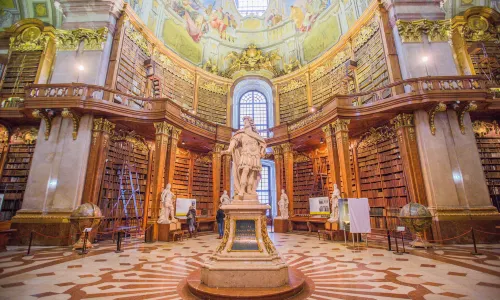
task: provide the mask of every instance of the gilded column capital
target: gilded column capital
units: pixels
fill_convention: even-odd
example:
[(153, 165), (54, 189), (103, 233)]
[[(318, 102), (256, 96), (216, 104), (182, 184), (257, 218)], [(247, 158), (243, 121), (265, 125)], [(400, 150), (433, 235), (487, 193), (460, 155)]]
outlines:
[(69, 108), (64, 108), (62, 112), (61, 111), (61, 116), (64, 118), (70, 118), (72, 119), (73, 127), (73, 133), (72, 131), (73, 140), (76, 140), (78, 132), (80, 122), (81, 118), (81, 114), (73, 110), (67, 109)]
[(170, 136), (173, 126), (170, 124), (164, 121), (160, 122), (156, 122), (153, 124), (155, 128), (155, 134), (158, 135), (165, 135)]
[(272, 146), (273, 153), (276, 159), (276, 156), (282, 156), (283, 154), (283, 148), (279, 145), (277, 146)]
[(457, 115), (460, 129), (462, 134), (465, 134), (465, 130), (464, 119), (466, 113), (469, 112), (474, 111), (477, 109), (477, 105), (474, 101), (470, 101), (472, 102), (469, 102), (465, 105), (461, 107), (457, 107), (456, 110)]
[(403, 127), (414, 127), (414, 118), (413, 114), (408, 114), (402, 113), (398, 115), (390, 121), (394, 128), (396, 130)]
[(171, 135), (172, 139), (177, 140), (179, 139), (180, 135), (182, 130), (172, 125)]
[(429, 122), (430, 128), (432, 135), (435, 135), (436, 130), (435, 121), (435, 116), (437, 112), (442, 112), (446, 111), (447, 107), (443, 102), (439, 102), (431, 108), (428, 112), (429, 118)]
[(338, 119), (332, 123), (331, 124), (332, 127), (335, 133), (339, 132), (340, 131), (348, 131), (348, 125), (350, 124), (350, 120), (348, 119)]
[(451, 25), (450, 20), (437, 20), (433, 21), (424, 19), (411, 21), (397, 20), (396, 25), (398, 29), (399, 34), (403, 43), (422, 43), (422, 34), (427, 34), (430, 42), (444, 42), (449, 40), (451, 29)]
[(109, 135), (113, 134), (115, 128), (115, 124), (111, 122), (104, 118), (98, 118), (93, 120), (93, 131), (96, 132), (104, 132), (109, 134)]
[(332, 132), (330, 124), (327, 125), (322, 127), (322, 130), (327, 138), (331, 136), (332, 134)]
[(51, 114), (46, 111), (35, 109), (34, 111), (33, 109), (32, 116), (35, 118), (39, 118), (45, 121), (45, 133), (44, 131), (45, 140), (48, 140), (51, 130), (51, 122), (53, 118)]
[(213, 147), (213, 154), (220, 154), (223, 149), (224, 151), (224, 149), (226, 145), (218, 143), (216, 143)]
[(294, 146), (290, 143), (286, 143), (279, 145), (282, 147), (284, 155), (285, 154), (292, 153), (293, 147)]

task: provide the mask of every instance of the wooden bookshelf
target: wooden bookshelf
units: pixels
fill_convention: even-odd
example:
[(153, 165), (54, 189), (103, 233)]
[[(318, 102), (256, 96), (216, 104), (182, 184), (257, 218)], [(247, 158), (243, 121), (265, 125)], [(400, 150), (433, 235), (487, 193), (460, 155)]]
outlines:
[(34, 83), (39, 66), (42, 53), (42, 51), (37, 51), (23, 52), (13, 51), (11, 55), (6, 67), (4, 78), (0, 93), (3, 97), (14, 96), (24, 97), (24, 88), (26, 85)]
[(147, 80), (146, 75), (145, 61), (148, 59), (148, 55), (126, 35), (123, 37), (123, 43), (119, 63), (116, 85), (117, 90), (125, 93), (144, 97), (146, 93)]
[(189, 110), (193, 108), (194, 96), (194, 81), (190, 80), (188, 76), (184, 76), (174, 65), (162, 65), (155, 61), (155, 77), (158, 82), (160, 94), (162, 98), (170, 98), (183, 108)]
[(476, 74), (486, 76), (500, 83), (499, 70), (500, 72), (500, 47), (498, 47), (498, 44), (493, 41), (486, 42), (467, 42), (468, 50), (473, 67)]
[[(491, 128), (496, 128), (485, 134), (478, 134), (476, 131), (476, 141), (478, 149), (490, 196), (493, 205), (500, 211), (500, 130), (496, 124), (497, 123), (485, 123), (491, 125)], [(478, 124), (476, 120), (475, 124)]]
[(330, 100), (333, 95), (340, 94), (345, 94), (343, 85), (345, 85), (343, 80), (346, 75), (346, 69), (343, 64), (345, 61), (339, 65), (326, 71), (324, 75), (315, 77), (311, 80), (312, 98), (312, 102), (315, 107), (318, 107)]
[(101, 223), (99, 232), (112, 232), (120, 227), (137, 228), (141, 226), (144, 213), (144, 201), (148, 192), (147, 187), (149, 152), (145, 146), (139, 147), (133, 143), (119, 137), (113, 136), (110, 142), (109, 150), (107, 154), (98, 206), (100, 207), (105, 217)]
[(4, 193), (4, 199), (0, 214), (0, 221), (10, 220), (15, 214), (21, 208), (32, 159), (35, 148), (35, 144), (11, 144), (9, 147), (5, 164), (3, 170), (0, 183), (0, 193)]
[(207, 155), (202, 155), (194, 159), (194, 166), (193, 171), (192, 182), (191, 187), (192, 185), (192, 197), (197, 200), (197, 215), (206, 216), (213, 216), (213, 208), (214, 204), (213, 197), (212, 172), (212, 164), (211, 157)]
[(279, 102), (280, 112), (280, 119), (281, 123), (289, 122), (294, 120), (302, 116), (308, 112), (308, 106), (306, 86), (304, 85), (283, 93), (280, 93), (279, 97), (280, 103)]
[[(359, 172), (360, 189), (361, 197), (369, 199), (372, 228), (380, 229), (388, 228), (393, 230), (399, 223), (398, 217), (400, 208), (408, 203), (408, 199), (406, 183), (404, 176), (402, 163), (397, 138), (392, 128), (383, 126), (373, 130), (362, 136), (357, 151), (357, 164)], [(384, 218), (387, 218), (387, 225), (385, 222)]]
[(197, 115), (206, 120), (222, 125), (226, 125), (227, 113), (227, 94), (217, 93), (208, 89), (199, 86), (198, 91), (198, 100)]
[(309, 214), (309, 203), (310, 193), (312, 188), (314, 176), (313, 171), (313, 164), (311, 159), (306, 159), (304, 158), (294, 162), (293, 193), (293, 202), (294, 200), (293, 209), (294, 207), (293, 215)]

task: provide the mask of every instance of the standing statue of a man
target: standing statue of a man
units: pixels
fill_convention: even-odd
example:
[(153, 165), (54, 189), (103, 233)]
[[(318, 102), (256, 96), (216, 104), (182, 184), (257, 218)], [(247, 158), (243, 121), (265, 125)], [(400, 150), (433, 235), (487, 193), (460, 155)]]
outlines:
[(171, 190), (171, 185), (170, 182), (162, 192), (161, 197), (161, 207), (158, 222), (160, 224), (168, 224), (177, 222), (179, 221), (175, 218), (174, 209), (174, 199), (173, 201), (174, 196), (175, 196)]
[(331, 214), (329, 219), (327, 220), (332, 223), (334, 222), (338, 222), (339, 218), (339, 212), (338, 201), (341, 197), (341, 193), (339, 189), (338, 188), (337, 184), (334, 184), (333, 192), (330, 200), (331, 204)]
[(288, 208), (289, 204), (289, 200), (287, 195), (286, 194), (284, 189), (282, 189), (280, 199), (278, 202), (280, 213), (279, 219), (288, 219), (289, 215)]
[(228, 149), (221, 152), (224, 155), (231, 154), (233, 162), (232, 170), (234, 181), (235, 194), (239, 196), (239, 200), (243, 200), (245, 195), (250, 196), (245, 198), (253, 200), (257, 200), (257, 187), (260, 181), (262, 168), (261, 159), (265, 155), (266, 143), (263, 137), (260, 136), (251, 117), (247, 116), (243, 117), (244, 128), (238, 130), (232, 138)]
[(220, 198), (220, 205), (227, 205), (231, 203), (231, 201), (229, 195), (228, 196), (226, 189), (225, 191), (224, 189), (223, 194)]

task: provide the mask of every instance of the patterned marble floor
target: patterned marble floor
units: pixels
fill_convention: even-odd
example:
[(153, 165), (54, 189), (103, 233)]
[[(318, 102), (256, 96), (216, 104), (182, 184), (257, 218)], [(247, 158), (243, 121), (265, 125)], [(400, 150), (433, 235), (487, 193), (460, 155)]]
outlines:
[[(320, 241), (313, 235), (291, 233), (287, 234), (271, 234), (279, 251), (289, 264), (298, 268), (314, 283), (311, 299), (499, 299), (500, 287), (500, 245), (489, 245), (481, 247), (481, 256), (471, 256), (471, 246), (449, 246), (431, 250), (410, 250), (409, 254), (399, 256), (371, 243), (368, 248), (353, 248), (340, 242)], [(112, 299), (181, 299), (177, 290), (179, 282), (211, 255), (218, 244), (215, 234), (207, 234), (183, 242), (144, 244), (139, 241), (129, 241), (125, 244), (123, 253), (114, 253), (114, 245), (102, 243), (85, 256), (81, 256), (64, 247), (35, 247), (31, 256), (24, 256), (26, 247), (10, 247), (9, 251), (0, 253), (0, 299), (83, 299), (87, 298)]]

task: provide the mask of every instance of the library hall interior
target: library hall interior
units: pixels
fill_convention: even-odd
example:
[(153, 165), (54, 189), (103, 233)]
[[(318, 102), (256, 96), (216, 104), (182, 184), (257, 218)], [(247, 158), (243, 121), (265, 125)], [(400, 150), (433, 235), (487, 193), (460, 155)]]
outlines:
[(254, 300), (397, 299), (438, 300), (466, 299), (497, 300), (500, 294), (500, 0), (0, 0), (0, 300), (49, 299), (87, 299)]

